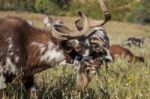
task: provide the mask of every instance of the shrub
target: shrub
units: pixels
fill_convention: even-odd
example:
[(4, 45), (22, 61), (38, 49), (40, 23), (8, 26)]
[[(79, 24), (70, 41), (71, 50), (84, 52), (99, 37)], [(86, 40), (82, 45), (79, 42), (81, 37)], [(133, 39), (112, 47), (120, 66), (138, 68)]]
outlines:
[(150, 8), (150, 1), (148, 0), (143, 0), (140, 2), (132, 8), (132, 12), (128, 18), (129, 21), (131, 21), (142, 24), (150, 23), (150, 10), (147, 8)]

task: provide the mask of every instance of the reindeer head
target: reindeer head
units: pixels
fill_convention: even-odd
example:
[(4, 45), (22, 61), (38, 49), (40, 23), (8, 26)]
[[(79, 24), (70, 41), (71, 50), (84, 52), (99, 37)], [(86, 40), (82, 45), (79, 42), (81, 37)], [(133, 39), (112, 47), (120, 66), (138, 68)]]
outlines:
[[(105, 18), (103, 22), (102, 23), (99, 21), (89, 21), (89, 26), (91, 30), (89, 33), (87, 33), (85, 38), (88, 39), (89, 44), (93, 50), (99, 53), (100, 54), (94, 54), (94, 55), (96, 59), (96, 56), (104, 57), (102, 58), (110, 61), (112, 61), (112, 57), (111, 56), (108, 47), (109, 49), (109, 39), (106, 33), (106, 32), (102, 26), (111, 19), (111, 16), (105, 5), (102, 0), (99, 0), (99, 4), (104, 14)], [(78, 30), (82, 30), (83, 28), (83, 21), (84, 20), (80, 19), (75, 22), (75, 23), (77, 27)]]
[(88, 46), (85, 39), (82, 39), (87, 32), (88, 32), (89, 28), (88, 20), (86, 16), (83, 12), (79, 12), (79, 15), (83, 21), (83, 29), (80, 31), (79, 32), (76, 28), (77, 28), (76, 26), (75, 29), (73, 30), (69, 29), (69, 28), (62, 25), (54, 25), (54, 28), (52, 30), (52, 34), (55, 38), (63, 40), (61, 41), (62, 43), (62, 45), (61, 45), (64, 49), (65, 50), (68, 52), (72, 51), (73, 49), (77, 52), (82, 56), (88, 56), (90, 54), (91, 48), (89, 47)]

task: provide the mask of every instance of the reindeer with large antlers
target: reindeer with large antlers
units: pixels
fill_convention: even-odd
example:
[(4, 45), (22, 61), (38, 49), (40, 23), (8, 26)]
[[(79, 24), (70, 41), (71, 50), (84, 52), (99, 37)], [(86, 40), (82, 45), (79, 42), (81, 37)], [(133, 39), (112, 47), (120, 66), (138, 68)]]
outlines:
[[(94, 27), (102, 25), (107, 22), (110, 17), (110, 16), (102, 0), (100, 0), (100, 3), (104, 12), (105, 17), (105, 21), (101, 24), (92, 25), (89, 21), (86, 16), (83, 12), (79, 12), (80, 19), (82, 22), (81, 26), (83, 30), (72, 30), (62, 25), (54, 25), (52, 29), (53, 30), (49, 32), (45, 31), (35, 28), (30, 25), (25, 21), (17, 17), (6, 17), (2, 19), (0, 19), (0, 89), (4, 89), (8, 86), (6, 84), (13, 81), (13, 82), (18, 79), (22, 81), (22, 82), (25, 86), (26, 89), (31, 89), (34, 85), (34, 74), (38, 73), (42, 71), (57, 65), (63, 61), (66, 60), (70, 63), (76, 59), (79, 61), (78, 72), (79, 85), (81, 85), (85, 87), (88, 83), (88, 81), (84, 81), (83, 79), (87, 78), (88, 80), (88, 76), (85, 67), (83, 70), (83, 66), (87, 66), (83, 63), (87, 63), (91, 64), (89, 68), (94, 71), (97, 69), (97, 65), (96, 61), (94, 61), (93, 53), (95, 53), (95, 48), (90, 46), (88, 40), (87, 42), (87, 38), (93, 34), (88, 32), (90, 27)], [(76, 40), (75, 45), (73, 41), (73, 40)], [(20, 73), (23, 74), (19, 78)], [(77, 27), (74, 28), (79, 28), (78, 24)], [(67, 58), (70, 57), (71, 59)]]

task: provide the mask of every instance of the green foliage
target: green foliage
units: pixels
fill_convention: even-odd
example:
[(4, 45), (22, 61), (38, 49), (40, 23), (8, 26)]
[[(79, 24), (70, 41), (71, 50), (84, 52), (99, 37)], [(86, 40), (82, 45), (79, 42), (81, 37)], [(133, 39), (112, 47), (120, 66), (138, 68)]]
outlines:
[(132, 21), (143, 24), (150, 23), (150, 9), (149, 11), (150, 7), (150, 1), (148, 0), (142, 0), (141, 2), (137, 4), (132, 8), (132, 12), (130, 16), (129, 17), (129, 21)]
[(80, 10), (85, 12), (88, 16), (98, 19), (102, 17), (102, 12), (101, 12), (99, 7), (98, 4), (92, 3), (89, 4), (89, 3), (85, 4), (72, 4), (70, 10), (70, 15), (77, 16), (77, 11), (79, 11)]
[(55, 3), (55, 5), (59, 7), (59, 8), (63, 10), (67, 10), (70, 6), (71, 4), (71, 0), (50, 0)]
[[(44, 13), (49, 14), (61, 16), (75, 16), (77, 15), (77, 11), (80, 10), (84, 11), (90, 17), (98, 19), (102, 18), (102, 13), (99, 8), (98, 4), (98, 0), (19, 0), (19, 10), (24, 11), (24, 10), (29, 11), (40, 13)], [(112, 15), (112, 20), (123, 21), (128, 21), (142, 23), (150, 23), (150, 0), (104, 0), (104, 1)], [(17, 9), (16, 4), (17, 6), (16, 0), (0, 0), (0, 9), (3, 10), (15, 10)]]
[(35, 3), (35, 5), (34, 5), (37, 12), (48, 13), (50, 13), (51, 12), (52, 14), (55, 9), (55, 7), (54, 3), (50, 2), (50, 0), (36, 0)]
[[(19, 2), (19, 9), (18, 10), (20, 10), (20, 11), (32, 11), (33, 12), (37, 11), (35, 10), (35, 7), (33, 6), (35, 4), (35, 0), (33, 0), (31, 1), (31, 0), (23, 0), (22, 2)], [(17, 10), (17, 9), (16, 10)]]
[(35, 0), (35, 5), (34, 6), (36, 10), (36, 12), (46, 13), (46, 14), (61, 15), (66, 15), (67, 12), (70, 6), (69, 6), (71, 2), (70, 0)]

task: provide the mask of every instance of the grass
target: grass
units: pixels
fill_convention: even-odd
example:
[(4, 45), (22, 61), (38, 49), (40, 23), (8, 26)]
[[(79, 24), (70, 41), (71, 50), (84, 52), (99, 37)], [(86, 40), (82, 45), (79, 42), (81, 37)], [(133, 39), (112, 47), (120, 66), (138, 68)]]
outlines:
[[(145, 57), (145, 62), (143, 63), (127, 63), (125, 60), (119, 59), (112, 63), (108, 64), (108, 69), (106, 70), (105, 66), (101, 66), (99, 70), (100, 74), (98, 76), (94, 76), (87, 89), (84, 93), (80, 93), (76, 88), (76, 79), (75, 81), (76, 75), (76, 71), (70, 66), (57, 66), (57, 67), (46, 70), (40, 73), (35, 75), (35, 79), (37, 87), (37, 94), (40, 98), (38, 99), (94, 99), (149, 99), (150, 97), (150, 51), (150, 46), (149, 42), (146, 42), (142, 48), (134, 48), (136, 47), (128, 48), (134, 53), (137, 55), (141, 55)], [(123, 40), (131, 36), (140, 36), (145, 37), (150, 36), (150, 26), (143, 26), (135, 24), (118, 22), (112, 22), (114, 21), (107, 23), (105, 26), (107, 33), (110, 38), (111, 45), (112, 44), (118, 44)], [(42, 21), (42, 19), (43, 15), (39, 14), (27, 13), (4, 12), (0, 12), (1, 16), (0, 17), (4, 17), (8, 15), (15, 15), (23, 18), (27, 20), (32, 20), (34, 23), (35, 27), (43, 28)], [(9, 99), (26, 99), (24, 87), (22, 86), (15, 86), (9, 85), (7, 89), (6, 90), (9, 94)], [(55, 17), (55, 19), (60, 19), (64, 20), (64, 22), (68, 23), (65, 25), (71, 26), (72, 22), (77, 18), (61, 17)]]

